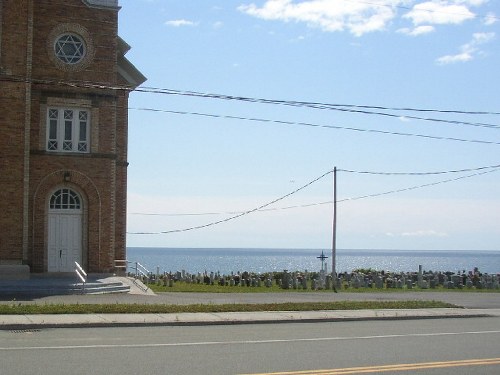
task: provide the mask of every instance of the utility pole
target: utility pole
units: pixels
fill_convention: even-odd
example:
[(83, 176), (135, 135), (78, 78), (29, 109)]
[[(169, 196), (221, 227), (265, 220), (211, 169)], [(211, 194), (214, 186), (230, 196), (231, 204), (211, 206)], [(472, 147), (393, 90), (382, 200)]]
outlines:
[(336, 233), (337, 211), (337, 198), (336, 179), (337, 169), (338, 168), (334, 167), (333, 174), (333, 212), (332, 235), (332, 276), (334, 282), (336, 278)]

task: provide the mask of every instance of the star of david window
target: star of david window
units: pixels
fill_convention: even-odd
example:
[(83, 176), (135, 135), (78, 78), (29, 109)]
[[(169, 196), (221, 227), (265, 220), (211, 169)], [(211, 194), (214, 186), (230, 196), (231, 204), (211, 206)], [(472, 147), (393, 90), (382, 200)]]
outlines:
[(74, 34), (64, 34), (57, 38), (54, 46), (55, 50), (55, 54), (63, 63), (68, 64), (76, 64), (80, 62), (85, 56), (86, 51), (86, 47), (83, 39), (78, 36)]

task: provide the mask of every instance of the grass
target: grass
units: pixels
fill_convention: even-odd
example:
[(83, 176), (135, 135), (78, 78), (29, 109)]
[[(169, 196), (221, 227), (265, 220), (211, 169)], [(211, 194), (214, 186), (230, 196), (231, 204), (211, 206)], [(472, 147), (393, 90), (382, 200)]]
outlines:
[[(290, 289), (282, 289), (273, 283), (273, 287), (267, 287), (263, 286), (257, 287), (208, 285), (201, 283), (197, 283), (175, 282), (172, 287), (154, 284), (148, 284), (148, 287), (156, 293), (168, 292), (201, 293), (281, 293), (285, 292), (300, 293), (308, 292), (321, 293), (332, 293), (332, 290)], [(500, 289), (489, 290), (485, 289), (468, 288), (458, 289), (448, 289), (441, 286), (431, 289), (422, 289), (417, 287), (410, 289), (386, 288), (380, 289), (374, 288), (351, 288), (338, 290), (339, 292), (358, 293), (369, 293), (406, 292), (410, 293), (415, 292), (457, 292), (468, 293), (472, 292), (491, 293), (500, 293)]]
[(279, 288), (276, 284), (269, 288), (264, 286), (258, 287), (231, 286), (211, 285), (181, 282), (175, 282), (172, 287), (165, 286), (152, 283), (146, 285), (156, 293), (169, 292), (183, 292), (188, 293), (192, 292), (205, 293), (266, 293), (281, 292), (286, 290)]
[(24, 304), (13, 301), (9, 304), (0, 305), (0, 315), (49, 314), (104, 314), (108, 313), (119, 314), (133, 314), (154, 313), (158, 314), (183, 313), (207, 313), (230, 312), (251, 312), (274, 311), (309, 311), (332, 310), (397, 309), (453, 308), (458, 306), (438, 301), (347, 301), (325, 302), (297, 303), (255, 304), (204, 304), (182, 305), (156, 304), (35, 304)]

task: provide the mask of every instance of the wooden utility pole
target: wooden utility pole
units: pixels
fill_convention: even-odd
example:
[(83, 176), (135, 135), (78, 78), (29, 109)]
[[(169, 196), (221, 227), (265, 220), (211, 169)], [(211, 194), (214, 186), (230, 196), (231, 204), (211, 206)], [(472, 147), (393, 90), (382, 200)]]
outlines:
[(337, 192), (336, 185), (336, 174), (338, 168), (334, 167), (333, 174), (333, 212), (332, 235), (332, 277), (334, 281), (336, 278), (336, 232), (337, 212), (337, 203), (336, 190)]

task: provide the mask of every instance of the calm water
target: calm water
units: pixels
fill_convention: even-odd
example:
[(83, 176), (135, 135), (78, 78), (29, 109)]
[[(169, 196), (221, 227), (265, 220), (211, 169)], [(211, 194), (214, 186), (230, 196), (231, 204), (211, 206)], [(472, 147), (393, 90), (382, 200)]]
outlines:
[[(245, 271), (260, 273), (288, 270), (293, 271), (319, 271), (321, 267), (321, 260), (316, 258), (321, 254), (321, 250), (296, 249), (250, 249), (236, 248), (232, 249), (194, 248), (151, 248), (129, 247), (127, 257), (129, 261), (138, 261), (153, 273), (160, 267), (160, 272), (169, 271), (175, 272), (184, 270), (191, 273), (218, 271), (223, 274), (228, 274), (232, 272)], [(417, 271), (421, 264), (424, 270), (457, 272), (463, 270), (470, 271), (477, 267), (482, 273), (500, 273), (500, 251), (434, 251), (370, 250), (337, 250), (337, 272), (349, 272), (358, 268), (371, 268), (377, 270), (400, 272)], [(325, 250), (324, 254), (329, 257), (325, 261), (328, 265), (328, 270), (331, 271), (331, 250)]]

